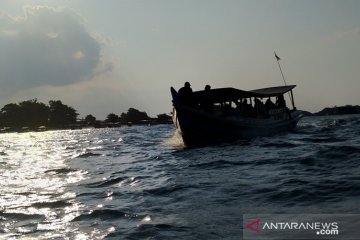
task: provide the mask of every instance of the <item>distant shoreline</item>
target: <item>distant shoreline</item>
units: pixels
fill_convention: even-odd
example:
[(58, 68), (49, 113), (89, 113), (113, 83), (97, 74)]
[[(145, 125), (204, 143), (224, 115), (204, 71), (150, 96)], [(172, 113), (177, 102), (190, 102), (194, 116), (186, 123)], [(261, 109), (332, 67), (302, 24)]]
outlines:
[(360, 106), (358, 105), (353, 105), (355, 106), (349, 105), (344, 105), (346, 106), (341, 106), (327, 107), (318, 112), (313, 113), (306, 111), (302, 111), (305, 117), (306, 116), (326, 116), (339, 115), (343, 115), (360, 114)]
[(149, 117), (146, 112), (142, 112), (134, 108), (129, 108), (127, 112), (124, 112), (119, 116), (113, 113), (108, 114), (104, 121), (96, 120), (96, 118), (90, 114), (79, 120), (77, 111), (73, 107), (65, 105), (59, 100), (50, 100), (48, 105), (37, 101), (37, 99), (31, 99), (33, 100), (23, 101), (17, 104), (13, 103), (6, 104), (0, 111), (0, 133), (19, 132), (37, 132), (51, 130), (56, 130), (92, 128), (106, 128), (135, 125), (151, 125), (172, 122), (172, 117), (167, 114), (159, 114), (156, 119)]
[[(172, 124), (171, 118), (163, 119), (153, 118), (148, 119), (137, 122), (129, 122), (125, 123), (115, 122), (109, 122), (105, 120), (103, 121), (97, 120), (92, 124), (84, 120), (79, 120), (75, 123), (64, 126), (58, 127), (38, 126), (40, 127), (29, 127), (25, 126), (19, 127), (4, 127), (0, 129), (0, 133), (12, 133), (19, 132), (17, 133), (32, 132), (54, 131), (57, 130), (71, 130), (88, 129), (109, 128), (113, 128), (129, 126), (151, 125), (168, 124)], [(327, 107), (318, 112), (313, 113), (306, 111), (300, 110), (305, 117), (310, 116), (326, 116), (347, 115), (360, 114), (360, 105), (344, 105), (346, 106), (341, 106)]]

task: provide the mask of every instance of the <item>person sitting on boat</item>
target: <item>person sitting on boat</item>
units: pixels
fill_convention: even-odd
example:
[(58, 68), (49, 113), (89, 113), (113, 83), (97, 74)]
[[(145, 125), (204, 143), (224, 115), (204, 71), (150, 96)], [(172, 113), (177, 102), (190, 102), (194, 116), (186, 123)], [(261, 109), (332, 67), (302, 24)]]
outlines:
[(255, 98), (255, 109), (258, 117), (264, 117), (266, 111), (265, 110), (265, 106), (261, 100), (257, 98)]
[(243, 102), (242, 104), (243, 99), (239, 99), (238, 101), (235, 101), (236, 106), (235, 111), (235, 115), (238, 116), (242, 116), (243, 114)]
[(222, 116), (225, 117), (229, 117), (231, 114), (231, 104), (230, 102), (228, 103), (224, 103), (222, 107)]
[(265, 109), (267, 117), (269, 115), (269, 111), (275, 108), (276, 106), (271, 100), (270, 96), (265, 103)]
[(265, 106), (267, 110), (270, 110), (275, 108), (276, 107), (274, 103), (272, 102), (270, 96), (265, 103)]
[(247, 99), (244, 99), (243, 103), (242, 101), (241, 111), (241, 115), (244, 117), (249, 117), (254, 115), (254, 110), (251, 104), (249, 104)]
[(178, 93), (180, 101), (185, 105), (187, 106), (191, 106), (191, 107), (195, 105), (194, 102), (193, 92), (191, 88), (191, 86), (189, 82), (185, 82), (184, 86), (183, 87), (179, 89)]
[(205, 111), (203, 112), (212, 113), (214, 112), (214, 106), (212, 101), (211, 92), (211, 86), (206, 84), (203, 96), (201, 100), (201, 108)]
[(277, 98), (276, 104), (278, 108), (284, 108), (286, 107), (286, 103), (283, 95), (278, 95)]

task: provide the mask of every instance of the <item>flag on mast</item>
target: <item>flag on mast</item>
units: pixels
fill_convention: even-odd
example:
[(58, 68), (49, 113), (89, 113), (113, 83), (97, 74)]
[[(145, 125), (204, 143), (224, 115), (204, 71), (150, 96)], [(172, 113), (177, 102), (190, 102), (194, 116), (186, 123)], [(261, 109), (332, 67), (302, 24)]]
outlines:
[(277, 61), (281, 60), (281, 58), (277, 56), (276, 52), (274, 50), (275, 57), (277, 60)]
[(279, 56), (278, 57), (276, 53), (274, 50), (275, 57), (276, 59), (281, 73), (285, 86), (287, 85), (283, 72), (281, 68), (281, 66), (279, 60), (281, 60)]

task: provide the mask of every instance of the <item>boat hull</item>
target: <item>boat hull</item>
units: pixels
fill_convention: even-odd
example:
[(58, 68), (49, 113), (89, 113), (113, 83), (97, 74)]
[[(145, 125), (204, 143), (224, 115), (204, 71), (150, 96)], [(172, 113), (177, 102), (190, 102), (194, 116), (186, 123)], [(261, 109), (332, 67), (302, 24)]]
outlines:
[(271, 136), (279, 133), (293, 130), (296, 126), (302, 115), (299, 111), (293, 111), (288, 119), (283, 119), (277, 120), (271, 119), (249, 118), (231, 118), (217, 117), (211, 114), (208, 114), (198, 110), (181, 105), (174, 105), (174, 109), (173, 120), (175, 125), (179, 130), (186, 146), (191, 147), (202, 146), (222, 142), (226, 142), (240, 140), (248, 140), (256, 137)]

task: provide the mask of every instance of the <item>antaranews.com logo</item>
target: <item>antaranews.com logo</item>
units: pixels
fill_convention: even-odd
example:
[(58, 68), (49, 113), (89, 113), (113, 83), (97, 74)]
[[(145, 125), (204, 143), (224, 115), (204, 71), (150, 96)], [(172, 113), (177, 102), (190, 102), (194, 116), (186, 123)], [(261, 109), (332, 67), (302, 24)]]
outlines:
[(315, 231), (317, 235), (339, 235), (338, 224), (337, 222), (330, 222), (332, 223), (324, 222), (270, 222), (265, 222), (261, 227), (260, 220), (261, 219), (256, 219), (256, 220), (246, 225), (246, 229), (247, 228), (253, 231), (258, 234), (260, 233), (260, 226), (262, 230), (313, 230)]
[(269, 239), (267, 240), (286, 239), (331, 239), (335, 240), (340, 239), (344, 240), (346, 239), (350, 240), (360, 239), (359, 222), (360, 224), (360, 215), (351, 214), (347, 215), (321, 214), (301, 214), (297, 215), (283, 214), (260, 214), (262, 215), (245, 214), (243, 220), (243, 234), (244, 240)]

